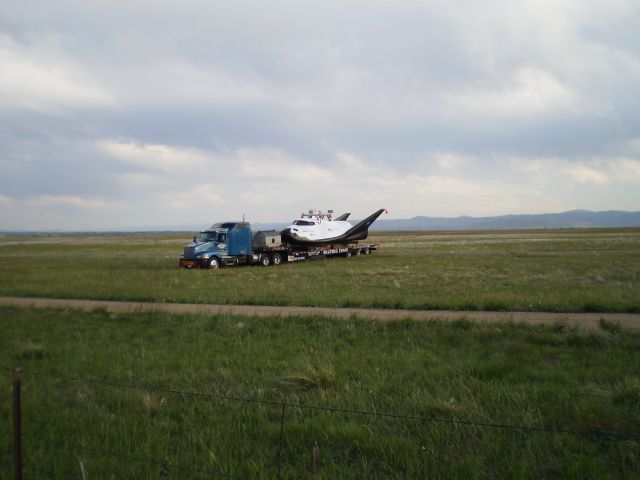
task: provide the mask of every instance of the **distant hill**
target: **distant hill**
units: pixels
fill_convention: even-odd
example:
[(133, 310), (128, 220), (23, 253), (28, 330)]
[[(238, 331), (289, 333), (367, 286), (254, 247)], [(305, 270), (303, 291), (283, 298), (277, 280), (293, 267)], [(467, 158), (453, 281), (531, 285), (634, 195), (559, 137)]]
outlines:
[(595, 212), (586, 210), (573, 210), (560, 213), (509, 215), (486, 217), (480, 217), (462, 216), (453, 218), (420, 216), (407, 219), (401, 219), (389, 220), (381, 218), (372, 225), (371, 230), (384, 231), (433, 230), (473, 230), (555, 228), (589, 228), (640, 227), (640, 212), (612, 211)]

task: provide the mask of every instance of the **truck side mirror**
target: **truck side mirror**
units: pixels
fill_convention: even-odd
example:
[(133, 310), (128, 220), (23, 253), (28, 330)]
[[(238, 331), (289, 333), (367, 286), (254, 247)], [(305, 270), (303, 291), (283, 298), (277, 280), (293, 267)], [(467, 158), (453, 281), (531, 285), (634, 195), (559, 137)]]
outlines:
[(192, 242), (193, 240), (194, 244), (196, 241), (196, 237), (194, 234)]

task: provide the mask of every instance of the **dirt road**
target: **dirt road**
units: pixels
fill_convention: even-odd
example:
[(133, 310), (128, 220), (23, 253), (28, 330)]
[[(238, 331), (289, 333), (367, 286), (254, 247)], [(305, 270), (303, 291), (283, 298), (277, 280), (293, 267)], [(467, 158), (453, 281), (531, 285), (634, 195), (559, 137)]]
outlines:
[(187, 314), (216, 314), (220, 313), (237, 315), (286, 317), (291, 316), (322, 316), (345, 319), (353, 317), (383, 321), (410, 319), (423, 321), (432, 320), (450, 321), (464, 318), (485, 323), (492, 323), (508, 321), (550, 325), (559, 322), (577, 326), (583, 329), (598, 329), (601, 319), (618, 324), (625, 329), (640, 331), (640, 314), (608, 313), (560, 313), (538, 312), (499, 312), (477, 311), (424, 311), (381, 309), (271, 306), (221, 305), (197, 304), (158, 303), (62, 299), (9, 297), (0, 297), (0, 305), (10, 305), (24, 307), (47, 308), (71, 308), (83, 310), (102, 308), (112, 312), (142, 312), (157, 311)]

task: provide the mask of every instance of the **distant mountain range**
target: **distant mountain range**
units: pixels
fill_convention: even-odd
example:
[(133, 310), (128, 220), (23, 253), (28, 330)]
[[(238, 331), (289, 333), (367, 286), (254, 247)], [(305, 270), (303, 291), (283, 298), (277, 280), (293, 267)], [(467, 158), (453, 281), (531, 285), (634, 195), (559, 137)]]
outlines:
[[(633, 212), (623, 211), (607, 211), (597, 212), (585, 210), (573, 210), (560, 213), (507, 215), (486, 217), (461, 216), (457, 217), (437, 217), (419, 216), (407, 219), (386, 219), (382, 216), (371, 226), (370, 231), (460, 230), (491, 230), (514, 229), (569, 228), (603, 228), (626, 227), (640, 227), (640, 211)], [(208, 227), (210, 224), (206, 220), (200, 225), (147, 226), (143, 227), (113, 228), (112, 229), (100, 228), (84, 231), (99, 233), (140, 232), (197, 232)], [(274, 229), (279, 230), (290, 224), (290, 222), (278, 222), (262, 223), (252, 222), (253, 231)], [(11, 231), (0, 232), (13, 235), (20, 234), (30, 234), (83, 233), (78, 231), (25, 231), (21, 232)], [(349, 219), (353, 224), (358, 223), (357, 219)]]
[(453, 218), (420, 216), (407, 219), (399, 219), (393, 220), (379, 219), (373, 225), (371, 230), (386, 231), (430, 230), (477, 230), (510, 229), (556, 228), (583, 228), (640, 227), (640, 212), (612, 211), (597, 212), (585, 210), (572, 210), (566, 212), (558, 213), (507, 215), (487, 217), (480, 217), (462, 216)]

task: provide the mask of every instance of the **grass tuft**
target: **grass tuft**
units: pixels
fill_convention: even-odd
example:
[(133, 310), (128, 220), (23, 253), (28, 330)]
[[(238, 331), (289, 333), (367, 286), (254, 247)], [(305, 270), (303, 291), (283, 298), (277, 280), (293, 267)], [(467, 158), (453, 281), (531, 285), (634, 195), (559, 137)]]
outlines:
[(35, 360), (40, 360), (44, 359), (48, 356), (47, 353), (42, 345), (37, 344), (30, 342), (26, 342), (19, 347), (17, 356), (22, 359)]
[(629, 406), (635, 408), (637, 413), (640, 408), (640, 377), (633, 377), (629, 378), (626, 378), (615, 386), (612, 398), (614, 404)]
[(620, 333), (622, 329), (621, 325), (617, 322), (610, 322), (603, 318), (600, 318), (599, 323), (599, 328), (611, 334), (618, 334)]
[(327, 365), (323, 367), (311, 367), (307, 368), (301, 372), (292, 373), (278, 380), (276, 383), (278, 389), (285, 392), (301, 392), (315, 390), (326, 390), (337, 386), (337, 381), (333, 369)]

